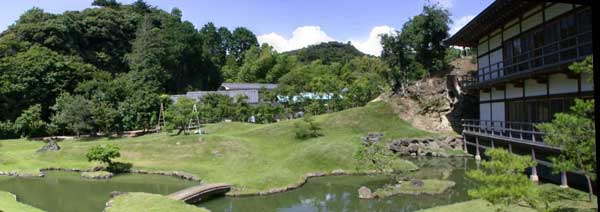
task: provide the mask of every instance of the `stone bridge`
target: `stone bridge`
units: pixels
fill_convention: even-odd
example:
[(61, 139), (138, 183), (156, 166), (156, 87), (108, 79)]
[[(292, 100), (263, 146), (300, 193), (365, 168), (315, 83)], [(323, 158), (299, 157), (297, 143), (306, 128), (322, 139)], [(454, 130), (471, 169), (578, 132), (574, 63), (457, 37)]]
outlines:
[(226, 193), (231, 190), (231, 185), (227, 184), (219, 183), (217, 184), (206, 184), (190, 187), (173, 193), (168, 195), (168, 197), (174, 199), (178, 200), (182, 200), (187, 203), (196, 203), (216, 195), (221, 195)]

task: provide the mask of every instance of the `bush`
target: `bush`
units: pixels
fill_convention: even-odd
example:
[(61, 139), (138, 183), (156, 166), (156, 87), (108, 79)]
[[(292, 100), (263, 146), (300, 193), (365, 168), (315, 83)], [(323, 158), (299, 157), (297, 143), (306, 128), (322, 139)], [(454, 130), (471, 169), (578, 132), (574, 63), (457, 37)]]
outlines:
[(117, 174), (120, 173), (125, 173), (129, 172), (132, 166), (132, 164), (130, 163), (117, 162), (113, 162), (107, 167), (107, 171)]
[(0, 122), (0, 139), (18, 138), (17, 130), (15, 128), (13, 123), (9, 121), (5, 122)]
[(41, 104), (36, 104), (23, 111), (21, 115), (15, 120), (14, 126), (14, 130), (22, 137), (28, 137), (41, 136), (46, 134), (46, 124), (41, 118)]
[(108, 164), (109, 166), (114, 163), (112, 163), (112, 159), (115, 158), (120, 157), (119, 147), (111, 144), (107, 145), (101, 145), (95, 146), (89, 149), (86, 155), (88, 161), (98, 161), (102, 163)]
[(318, 124), (314, 122), (313, 118), (309, 115), (305, 115), (302, 119), (301, 121), (295, 123), (295, 137), (298, 139), (305, 139), (318, 137), (323, 135), (320, 132), (321, 128)]

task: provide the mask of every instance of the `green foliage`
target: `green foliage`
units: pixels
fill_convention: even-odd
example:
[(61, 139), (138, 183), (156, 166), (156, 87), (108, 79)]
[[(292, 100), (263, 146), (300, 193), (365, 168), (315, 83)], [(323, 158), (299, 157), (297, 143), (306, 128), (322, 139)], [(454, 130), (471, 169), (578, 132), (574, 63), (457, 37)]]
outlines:
[(318, 44), (308, 46), (301, 49), (290, 51), (283, 54), (297, 57), (300, 62), (305, 63), (311, 63), (317, 60), (321, 60), (324, 64), (341, 63), (346, 63), (355, 58), (364, 56), (365, 54), (361, 52), (349, 43), (344, 44), (339, 42), (331, 41), (333, 42), (325, 42)]
[(189, 122), (192, 117), (198, 115), (193, 113), (193, 108), (195, 103), (192, 99), (184, 97), (180, 97), (174, 104), (167, 108), (165, 112), (165, 116), (167, 124), (167, 129), (170, 130), (175, 129), (179, 129), (179, 133), (183, 131), (185, 133), (187, 129)]
[(449, 25), (451, 21), (449, 17), (449, 11), (437, 5), (426, 5), (423, 9), (422, 13), (414, 17), (403, 25), (402, 31), (391, 35), (383, 35), (381, 41), (383, 48), (381, 58), (391, 66), (390, 70), (384, 75), (389, 82), (395, 92), (404, 91), (405, 84), (411, 81), (420, 79), (430, 72), (443, 70), (447, 65), (446, 55), (447, 47), (442, 43), (448, 36)]
[(313, 117), (312, 116), (307, 114), (300, 120), (302, 121), (297, 122), (294, 124), (295, 130), (295, 138), (298, 139), (302, 139), (302, 140), (310, 138), (315, 138), (323, 135), (321, 132), (321, 127), (315, 122)]
[(65, 128), (75, 132), (78, 137), (81, 133), (90, 132), (94, 129), (94, 122), (93, 117), (92, 110), (94, 106), (91, 101), (86, 99), (82, 96), (79, 95), (73, 96), (69, 94), (64, 94), (57, 98), (56, 103), (52, 108), (55, 112), (51, 119), (53, 124), (61, 128)]
[[(582, 171), (586, 177), (588, 182), (589, 198), (591, 201), (593, 195), (592, 186), (592, 180), (596, 175), (596, 162), (597, 158), (596, 154), (594, 108), (594, 100), (586, 100), (576, 99), (574, 105), (570, 108), (571, 112), (555, 114), (554, 119), (550, 122), (540, 124), (536, 126), (540, 131), (544, 133), (544, 142), (562, 148), (562, 151), (558, 157), (551, 158), (555, 166), (552, 170), (556, 172), (565, 171)], [(583, 61), (570, 65), (569, 68), (577, 73), (583, 73), (593, 75), (593, 57), (588, 57)]]
[(40, 136), (45, 134), (46, 124), (41, 118), (41, 108), (40, 103), (32, 106), (23, 112), (16, 120), (14, 126), (19, 133), (20, 133), (21, 137), (28, 137), (30, 138), (36, 136)]
[(5, 121), (7, 122), (1, 121), (0, 122), (0, 137), (1, 139), (16, 138), (19, 136), (16, 129), (15, 128), (14, 123), (13, 123), (10, 121)]
[(239, 27), (234, 29), (232, 33), (231, 39), (229, 44), (231, 49), (228, 50), (238, 64), (241, 64), (242, 61), (244, 61), (244, 53), (248, 50), (253, 47), (258, 47), (258, 40), (253, 32), (244, 27)]
[(112, 144), (109, 144), (105, 145), (100, 145), (94, 146), (87, 150), (86, 157), (89, 162), (93, 161), (97, 161), (103, 163), (104, 163), (110, 166), (113, 162), (112, 159), (116, 158), (121, 156), (119, 150), (120, 152), (120, 148), (117, 146)]
[(512, 205), (524, 202), (534, 207), (538, 207), (540, 200), (540, 194), (536, 185), (531, 181), (522, 173), (526, 168), (536, 165), (530, 156), (520, 156), (509, 152), (503, 149), (488, 149), (485, 153), (490, 157), (490, 161), (482, 161), (483, 170), (474, 170), (467, 172), (466, 176), (480, 183), (476, 189), (470, 189), (468, 193), (470, 197), (484, 199), (495, 204), (501, 204), (505, 208)]
[(398, 180), (401, 176), (404, 173), (411, 170), (417, 169), (418, 167), (411, 163), (401, 159), (398, 155), (394, 153), (390, 150), (385, 142), (380, 141), (373, 143), (361, 145), (354, 154), (354, 158), (358, 161), (356, 169), (360, 171), (370, 170), (374, 170), (380, 173), (391, 175)]

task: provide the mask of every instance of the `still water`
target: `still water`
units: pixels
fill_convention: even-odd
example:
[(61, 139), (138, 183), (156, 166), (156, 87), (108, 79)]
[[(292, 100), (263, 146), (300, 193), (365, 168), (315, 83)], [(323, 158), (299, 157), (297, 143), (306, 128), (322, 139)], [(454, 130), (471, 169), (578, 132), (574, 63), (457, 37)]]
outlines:
[(474, 182), (464, 178), (465, 169), (475, 168), (475, 161), (471, 159), (461, 158), (446, 159), (440, 158), (423, 158), (419, 160), (412, 160), (421, 168), (418, 172), (411, 173), (412, 177), (423, 179), (446, 179), (456, 182), (456, 186), (443, 194), (433, 195), (399, 195), (383, 199), (369, 200), (359, 200), (357, 190), (362, 186), (367, 186), (373, 190), (390, 183), (390, 179), (382, 176), (338, 176), (315, 178), (310, 179), (303, 187), (290, 191), (267, 196), (243, 197), (232, 198), (228, 197), (214, 199), (204, 203), (200, 203), (199, 206), (207, 208), (214, 212), (245, 211), (272, 211), (291, 212), (362, 211), (412, 211), (469, 200), (466, 191), (474, 186)]
[[(413, 160), (421, 169), (410, 174), (410, 178), (427, 179), (446, 179), (456, 182), (456, 186), (443, 194), (433, 195), (401, 195), (379, 200), (359, 200), (357, 191), (359, 187), (366, 186), (374, 190), (391, 182), (389, 178), (381, 176), (341, 176), (314, 178), (302, 187), (291, 191), (267, 196), (245, 197), (232, 198), (228, 197), (216, 198), (198, 205), (216, 212), (221, 211), (238, 211), (245, 212), (258, 211), (262, 212), (275, 211), (293, 212), (334, 211), (411, 211), (468, 200), (467, 190), (475, 184), (464, 177), (464, 171), (475, 167), (475, 160), (463, 158), (422, 158)], [(22, 202), (50, 212), (98, 212), (102, 211), (111, 191), (145, 192), (149, 193), (168, 194), (198, 183), (165, 176), (128, 174), (116, 176), (109, 180), (90, 180), (80, 178), (79, 173), (53, 172), (47, 172), (44, 178), (26, 178), (0, 177), (0, 190), (8, 191), (17, 195)]]

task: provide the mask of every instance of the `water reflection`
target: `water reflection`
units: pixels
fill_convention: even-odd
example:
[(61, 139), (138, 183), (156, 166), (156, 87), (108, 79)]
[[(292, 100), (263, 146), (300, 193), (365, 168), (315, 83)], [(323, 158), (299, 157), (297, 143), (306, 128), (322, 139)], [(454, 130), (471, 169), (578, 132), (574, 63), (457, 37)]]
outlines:
[(422, 195), (418, 196), (408, 195), (400, 195), (384, 199), (370, 200), (359, 200), (357, 191), (360, 186), (366, 186), (372, 189), (391, 183), (391, 179), (381, 176), (343, 176), (314, 178), (301, 188), (287, 192), (268, 196), (257, 197), (225, 198), (215, 199), (199, 205), (216, 212), (223, 211), (283, 211), (287, 212), (336, 211), (411, 211), (468, 200), (467, 191), (475, 183), (463, 177), (465, 170), (475, 166), (474, 160), (463, 158), (419, 158), (412, 161), (421, 167), (419, 171), (410, 173), (410, 177), (425, 179), (445, 179), (455, 181), (456, 186), (444, 194), (436, 195)]

